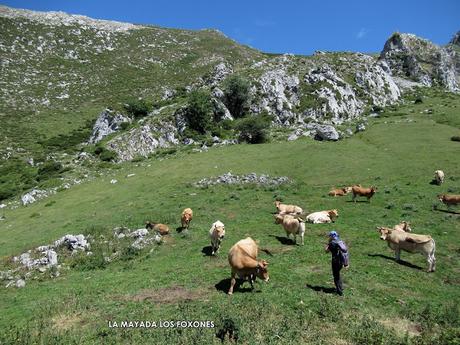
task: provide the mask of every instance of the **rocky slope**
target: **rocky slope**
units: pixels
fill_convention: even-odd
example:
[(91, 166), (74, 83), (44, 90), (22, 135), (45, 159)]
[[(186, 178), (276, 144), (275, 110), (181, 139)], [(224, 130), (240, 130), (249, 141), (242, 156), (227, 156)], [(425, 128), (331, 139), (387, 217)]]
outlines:
[[(253, 115), (267, 113), (273, 116), (273, 125), (291, 130), (291, 140), (302, 135), (306, 135), (325, 140), (336, 140), (346, 134), (336, 130), (335, 126), (350, 124), (368, 115), (374, 107), (384, 107), (398, 102), (401, 96), (401, 85), (441, 86), (452, 92), (459, 92), (457, 50), (441, 47), (410, 34), (393, 34), (386, 43), (380, 57), (356, 53), (340, 53), (318, 52), (312, 56), (268, 55), (241, 45), (212, 30), (192, 31), (161, 28), (98, 20), (56, 12), (45, 13), (13, 9), (0, 5), (0, 45), (2, 78), (0, 88), (0, 113), (4, 121), (1, 130), (4, 138), (0, 145), (1, 156), (19, 149), (27, 151), (40, 150), (36, 141), (41, 142), (83, 126), (83, 119), (96, 120), (91, 137), (81, 141), (92, 143), (100, 142), (117, 153), (119, 160), (130, 160), (137, 156), (146, 156), (158, 149), (173, 146), (185, 141), (190, 142), (184, 135), (186, 125), (180, 112), (184, 105), (184, 94), (194, 89), (208, 90), (223, 119), (233, 120), (232, 116), (224, 104), (223, 83), (229, 75), (240, 75), (249, 80), (251, 87), (250, 111)], [(139, 123), (121, 111), (127, 97), (146, 99), (155, 102), (165, 102), (169, 105), (153, 112)], [(127, 130), (123, 130), (122, 122), (132, 123)], [(108, 107), (115, 109), (113, 114), (101, 110)], [(458, 37), (452, 40), (451, 46), (458, 44)], [(16, 140), (19, 132), (22, 137), (21, 141)], [(59, 126), (49, 126), (58, 121)]]

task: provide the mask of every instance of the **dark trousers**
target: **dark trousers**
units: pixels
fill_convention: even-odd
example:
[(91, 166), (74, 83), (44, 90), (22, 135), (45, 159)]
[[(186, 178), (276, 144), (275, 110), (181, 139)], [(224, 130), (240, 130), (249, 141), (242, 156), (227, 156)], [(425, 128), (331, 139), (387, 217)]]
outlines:
[(341, 295), (343, 294), (343, 288), (342, 281), (340, 275), (340, 271), (342, 268), (342, 264), (335, 260), (332, 260), (332, 271), (334, 279), (334, 283), (338, 294)]

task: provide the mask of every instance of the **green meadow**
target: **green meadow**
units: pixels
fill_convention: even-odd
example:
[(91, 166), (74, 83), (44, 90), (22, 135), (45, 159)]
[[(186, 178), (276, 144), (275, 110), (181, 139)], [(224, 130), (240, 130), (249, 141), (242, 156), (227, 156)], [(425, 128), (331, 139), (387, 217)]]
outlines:
[[(384, 110), (380, 117), (371, 120), (366, 131), (338, 142), (320, 142), (305, 138), (292, 142), (274, 142), (257, 145), (239, 145), (214, 148), (202, 153), (180, 150), (174, 154), (122, 165), (117, 169), (105, 169), (103, 176), (83, 183), (26, 207), (0, 211), (5, 218), (0, 224), (0, 254), (3, 267), (9, 267), (12, 257), (37, 246), (47, 244), (66, 234), (91, 234), (93, 239), (106, 239), (106, 244), (93, 245), (91, 258), (60, 257), (69, 269), (62, 269), (59, 277), (51, 278), (45, 272), (39, 279), (29, 280), (24, 288), (0, 288), (0, 344), (161, 344), (213, 344), (228, 343), (251, 344), (460, 344), (459, 300), (460, 296), (460, 208), (448, 209), (435, 198), (438, 193), (460, 193), (460, 143), (449, 139), (459, 134), (458, 99), (440, 95), (433, 91), (419, 104), (408, 104)], [(270, 283), (256, 282), (253, 292), (245, 282), (231, 296), (227, 296), (230, 274), (226, 253), (234, 243), (248, 236), (258, 240), (260, 247), (270, 250), (271, 256), (262, 251), (259, 256), (269, 262)], [(393, 226), (403, 220), (410, 221), (414, 233), (432, 235), (436, 242), (437, 271), (429, 274), (424, 256), (402, 252), (402, 263), (395, 262), (393, 253), (379, 237), (376, 226)], [(282, 228), (273, 222), (274, 199), (301, 206), (309, 212), (336, 208), (340, 215), (335, 224), (308, 224), (304, 246), (289, 244)], [(169, 224), (172, 232), (161, 245), (153, 244), (139, 251), (122, 248), (120, 258), (108, 263), (98, 259), (110, 252), (114, 227), (142, 228), (146, 219)], [(324, 253), (328, 230), (336, 229), (350, 248), (351, 269), (342, 272), (346, 294), (342, 298), (334, 294), (329, 254)], [(215, 186), (207, 188), (194, 188), (193, 183), (205, 177), (218, 176), (229, 171), (235, 174), (255, 173), (290, 177), (291, 183), (274, 187), (251, 185)], [(211, 320), (215, 328), (109, 328), (109, 321)], [(351, 195), (335, 199), (327, 195), (329, 188), (356, 184), (377, 186), (378, 191), (370, 201), (351, 202)], [(209, 228), (216, 219), (226, 224), (226, 235), (219, 256), (208, 256)], [(181, 210), (190, 206), (195, 213), (189, 232), (178, 232)], [(429, 184), (436, 169), (445, 171), (447, 181), (441, 186)]]

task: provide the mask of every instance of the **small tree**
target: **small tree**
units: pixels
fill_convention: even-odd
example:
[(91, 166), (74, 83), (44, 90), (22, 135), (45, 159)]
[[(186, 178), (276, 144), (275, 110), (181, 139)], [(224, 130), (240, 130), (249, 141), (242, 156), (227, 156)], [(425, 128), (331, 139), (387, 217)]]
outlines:
[(203, 91), (197, 90), (199, 91), (193, 91), (189, 94), (188, 99), (188, 104), (185, 113), (185, 117), (188, 124), (190, 128), (196, 131), (201, 134), (204, 134), (211, 127), (212, 111), (213, 107), (209, 93)]
[(268, 139), (268, 129), (270, 125), (270, 121), (267, 117), (259, 116), (255, 116), (243, 119), (237, 124), (236, 129), (240, 131), (240, 140), (245, 141), (250, 144), (254, 144), (266, 142)]
[(224, 102), (226, 106), (234, 118), (240, 118), (244, 116), (248, 109), (250, 100), (250, 83), (245, 79), (239, 76), (234, 75), (227, 78), (224, 82)]
[(150, 107), (146, 102), (145, 100), (141, 99), (136, 99), (132, 98), (134, 99), (129, 99), (124, 106), (126, 110), (128, 113), (136, 118), (140, 118), (145, 116), (149, 113), (150, 109)]

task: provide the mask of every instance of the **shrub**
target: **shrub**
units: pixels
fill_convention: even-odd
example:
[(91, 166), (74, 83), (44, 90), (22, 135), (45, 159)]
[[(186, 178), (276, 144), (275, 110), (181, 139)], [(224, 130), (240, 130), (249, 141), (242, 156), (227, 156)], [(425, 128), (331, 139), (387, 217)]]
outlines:
[(196, 131), (201, 134), (204, 134), (209, 128), (211, 124), (211, 115), (213, 107), (209, 93), (202, 91), (192, 91), (189, 95), (188, 100), (188, 104), (184, 115), (188, 124), (191, 129)]
[(141, 99), (136, 99), (132, 98), (134, 99), (130, 99), (125, 103), (124, 107), (128, 113), (136, 118), (140, 118), (146, 116), (149, 112), (151, 107), (147, 104), (145, 100)]
[(455, 141), (460, 142), (460, 136), (452, 136), (451, 139), (453, 141)]
[(65, 170), (60, 162), (52, 161), (51, 159), (50, 161), (46, 161), (38, 170), (37, 180), (40, 181), (53, 177), (63, 172)]
[(106, 149), (105, 148), (99, 156), (99, 158), (103, 161), (110, 162), (116, 160), (117, 156), (117, 154), (113, 151)]
[(262, 143), (268, 141), (268, 135), (267, 130), (270, 125), (269, 119), (259, 116), (256, 117), (251, 117), (243, 119), (238, 123), (236, 127), (239, 132), (240, 130), (240, 140), (252, 144)]
[(414, 100), (414, 104), (419, 104), (423, 103), (423, 101), (422, 97), (418, 96), (420, 97), (418, 97)]
[(250, 100), (250, 83), (245, 79), (239, 76), (230, 76), (225, 80), (224, 85), (224, 102), (226, 106), (234, 118), (240, 118), (244, 116), (248, 109), (249, 104)]

